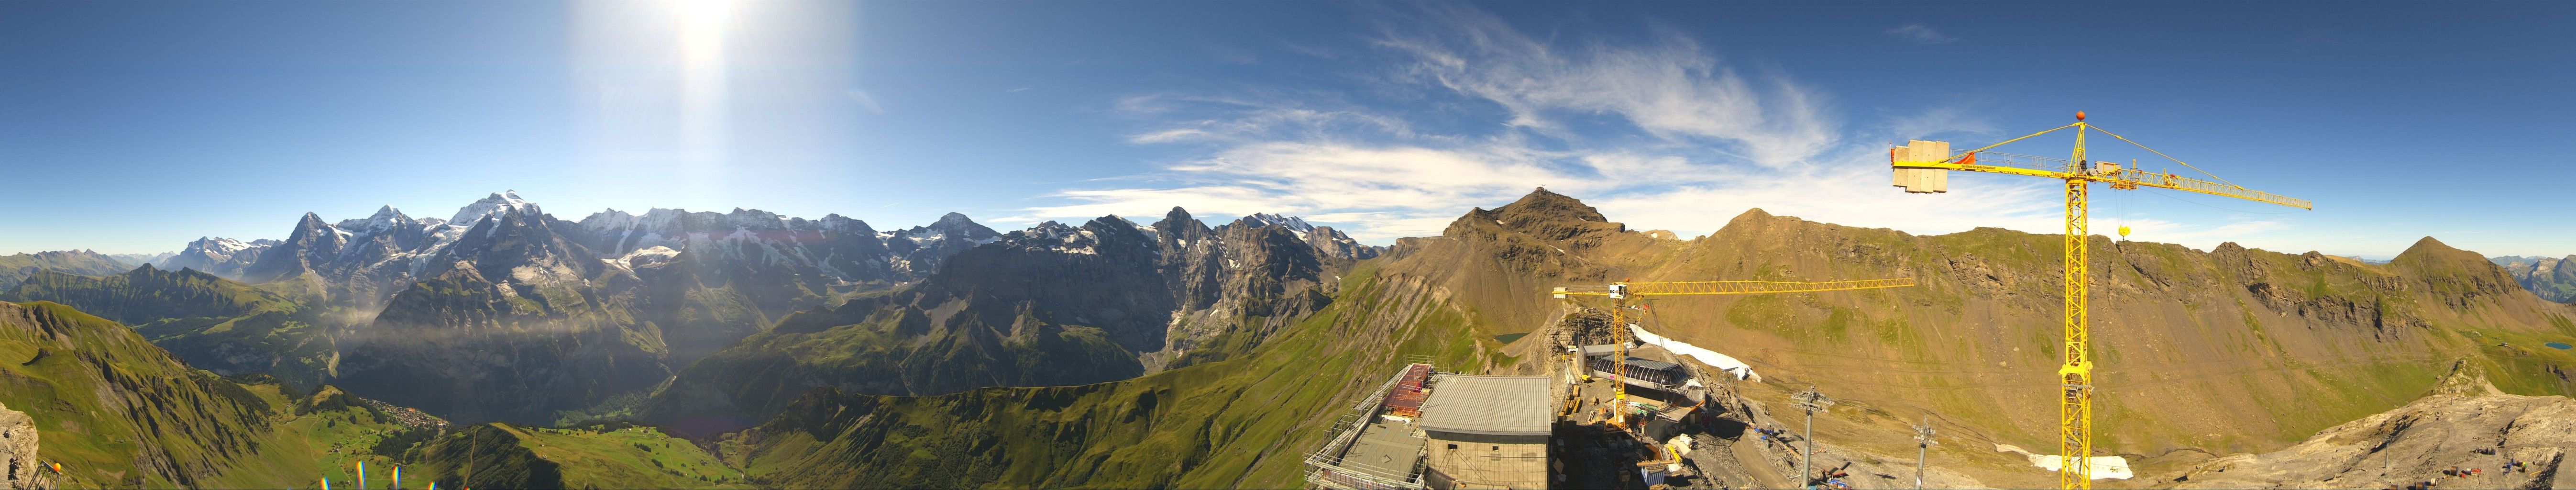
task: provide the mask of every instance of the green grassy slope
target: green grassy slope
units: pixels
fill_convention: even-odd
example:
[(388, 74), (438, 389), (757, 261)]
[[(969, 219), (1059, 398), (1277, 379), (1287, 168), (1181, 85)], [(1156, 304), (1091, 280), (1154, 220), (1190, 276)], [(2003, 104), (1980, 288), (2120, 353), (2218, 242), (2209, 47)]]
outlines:
[[(355, 464), (366, 461), (371, 484), (382, 484), (396, 465), (407, 465), (406, 485), (417, 489), (452, 465), (438, 456), (443, 445), (431, 418), (415, 417), (412, 426), (329, 385), (307, 395), (264, 375), (229, 378), (192, 368), (122, 325), (60, 304), (0, 302), (0, 362), (0, 403), (33, 417), (40, 435), (40, 458), (65, 464), (64, 488), (310, 488), (326, 477), (339, 486), (355, 482)], [(740, 481), (740, 476), (706, 452), (646, 427), (579, 430), (478, 426), (479, 431), (501, 430), (527, 442), (529, 458), (517, 468), (547, 468), (575, 487), (626, 488), (705, 487)], [(448, 488), (462, 479), (442, 478)]]
[(357, 433), (388, 430), (393, 426), (338, 406), (297, 413), (302, 404), (284, 386), (260, 376), (243, 382), (191, 368), (123, 326), (57, 303), (0, 303), (0, 361), (0, 401), (35, 418), (41, 437), (40, 456), (66, 464), (66, 488), (113, 487), (264, 487), (309, 486), (317, 476), (326, 447)]
[[(2096, 446), (2114, 453), (2153, 455), (2192, 449), (2218, 453), (2275, 450), (2329, 426), (2399, 406), (2420, 396), (2454, 363), (2466, 359), (2515, 394), (2567, 394), (2572, 386), (2558, 373), (2576, 365), (2576, 355), (2536, 347), (2543, 338), (2574, 333), (2552, 321), (2572, 310), (2531, 296), (2486, 260), (2428, 238), (2388, 265), (2375, 266), (2314, 253), (2288, 254), (2225, 245), (2205, 252), (2170, 244), (2115, 241), (2093, 238), (2090, 314), (2096, 364)], [(2057, 415), (2053, 401), (2060, 334), (2060, 237), (1991, 229), (1936, 236), (1838, 226), (1755, 212), (1688, 246), (1675, 260), (1641, 265), (1638, 280), (1916, 278), (1917, 288), (1767, 296), (1655, 300), (1648, 328), (1749, 361), (1777, 388), (1820, 384), (1836, 396), (1903, 413), (1933, 413), (1981, 431), (1975, 437), (2036, 449), (2053, 445)], [(1903, 437), (1890, 437), (1888, 451), (1903, 450)]]
[[(1256, 354), (1168, 371), (1126, 381), (1069, 387), (985, 389), (937, 397), (850, 396), (826, 388), (799, 399), (776, 418), (732, 442), (749, 449), (737, 454), (758, 483), (793, 488), (866, 487), (1274, 487), (1295, 485), (1300, 454), (1321, 438), (1320, 430), (1343, 400), (1375, 387), (1403, 355), (1438, 356), (1448, 366), (1482, 366), (1477, 341), (1445, 306), (1418, 295), (1388, 295), (1379, 284), (1365, 283), (1344, 290), (1354, 301), (1340, 302), (1281, 333)], [(1405, 317), (1446, 321), (1398, 321)]]
[(40, 273), (0, 295), (0, 301), (52, 301), (134, 327), (145, 337), (193, 365), (227, 374), (268, 373), (298, 390), (310, 390), (328, 380), (333, 351), (328, 333), (333, 315), (310, 307), (297, 297), (192, 270), (168, 271), (146, 265), (120, 274), (93, 277), (53, 272)]
[(856, 300), (837, 309), (817, 309), (791, 315), (773, 329), (752, 336), (691, 366), (645, 413), (646, 419), (696, 430), (733, 430), (749, 422), (724, 423), (732, 417), (748, 414), (755, 421), (776, 413), (813, 386), (837, 386), (865, 393), (940, 393), (980, 386), (1050, 386), (1135, 377), (1144, 371), (1136, 358), (1095, 327), (1059, 324), (1023, 305), (1016, 308), (991, 306), (998, 301), (982, 297), (956, 300), (949, 321), (937, 325), (921, 308)]
[(652, 428), (619, 424), (572, 428), (535, 428), (496, 422), (472, 426), (424, 442), (406, 453), (419, 475), (453, 488), (752, 488), (742, 483), (741, 474), (698, 447)]

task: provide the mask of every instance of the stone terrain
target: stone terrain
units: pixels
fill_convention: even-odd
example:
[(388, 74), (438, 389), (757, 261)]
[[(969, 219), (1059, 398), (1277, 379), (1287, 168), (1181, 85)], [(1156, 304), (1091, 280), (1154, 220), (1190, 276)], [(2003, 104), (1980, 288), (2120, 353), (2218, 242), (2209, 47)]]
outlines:
[(35, 423), (26, 413), (12, 410), (0, 403), (0, 490), (45, 489), (53, 488), (49, 470), (45, 468), (39, 455), (39, 436)]
[(2174, 488), (2502, 488), (2525, 489), (2576, 488), (2576, 467), (2569, 466), (2568, 455), (2576, 450), (2576, 401), (2564, 396), (2524, 396), (2499, 393), (2481, 380), (2476, 388), (2437, 393), (2391, 411), (2332, 427), (2286, 449), (2260, 454), (2241, 454), (2213, 459), (2189, 468), (2186, 473), (2158, 484)]

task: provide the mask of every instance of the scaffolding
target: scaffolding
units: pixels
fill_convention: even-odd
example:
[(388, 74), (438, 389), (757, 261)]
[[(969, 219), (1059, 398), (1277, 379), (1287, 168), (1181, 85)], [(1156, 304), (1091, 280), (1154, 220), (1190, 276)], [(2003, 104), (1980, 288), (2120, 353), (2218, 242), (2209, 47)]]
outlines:
[[(1364, 433), (1420, 439), (1419, 429), (1408, 419), (1397, 421), (1378, 421), (1380, 413), (1393, 415), (1391, 409), (1404, 405), (1417, 417), (1434, 367), (1427, 363), (1415, 363), (1390, 378), (1369, 396), (1361, 398), (1350, 411), (1338, 419), (1331, 429), (1333, 436), (1321, 447), (1305, 456), (1304, 461), (1310, 468), (1305, 481), (1319, 488), (1349, 490), (1422, 490), (1427, 488), (1424, 482), (1426, 446), (1416, 446), (1408, 457), (1392, 462), (1374, 462), (1350, 456), (1369, 441), (1362, 441)], [(1402, 431), (1402, 434), (1384, 434), (1388, 431)]]
[(1387, 407), (1386, 414), (1417, 419), (1421, 416), (1421, 408), (1429, 393), (1427, 385), (1432, 369), (1430, 364), (1412, 364), (1401, 374), (1399, 383), (1387, 394), (1383, 403)]

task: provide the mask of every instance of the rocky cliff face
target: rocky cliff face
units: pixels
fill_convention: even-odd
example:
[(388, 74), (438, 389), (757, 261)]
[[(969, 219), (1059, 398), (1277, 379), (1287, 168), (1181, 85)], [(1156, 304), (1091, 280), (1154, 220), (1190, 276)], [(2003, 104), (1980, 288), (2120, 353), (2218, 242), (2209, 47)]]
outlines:
[(51, 472), (43, 468), (39, 454), (39, 434), (33, 421), (26, 413), (10, 410), (6, 405), (0, 405), (0, 489), (12, 490), (29, 489), (49, 489), (54, 487), (50, 478), (45, 475)]
[(1000, 233), (972, 221), (962, 214), (953, 212), (944, 215), (933, 224), (885, 233), (885, 248), (896, 257), (889, 260), (890, 274), (903, 274), (920, 277), (935, 273), (947, 258), (957, 253), (997, 239)]
[(1307, 227), (1300, 219), (1258, 214), (1210, 229), (1178, 207), (1154, 225), (1161, 254), (1159, 266), (1178, 303), (1161, 345), (1145, 349), (1148, 368), (1159, 370), (1224, 359), (1252, 349), (1281, 327), (1328, 305), (1339, 283), (1338, 274), (1360, 255), (1375, 256), (1375, 249), (1358, 249), (1326, 238), (1319, 247), (1316, 237), (1332, 237), (1330, 228)]

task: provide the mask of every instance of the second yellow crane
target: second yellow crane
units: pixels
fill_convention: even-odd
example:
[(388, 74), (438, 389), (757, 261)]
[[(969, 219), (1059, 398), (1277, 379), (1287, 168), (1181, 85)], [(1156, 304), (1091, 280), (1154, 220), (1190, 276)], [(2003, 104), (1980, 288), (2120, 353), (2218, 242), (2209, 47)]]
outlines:
[[(2085, 114), (2079, 111), (2073, 123), (1953, 155), (1947, 142), (1914, 140), (1889, 152), (1895, 185), (1910, 193), (1947, 192), (1947, 171), (1964, 171), (2028, 176), (2063, 180), (2065, 193), (2063, 362), (2057, 374), (2061, 383), (2060, 466), (2061, 488), (2091, 488), (2091, 362), (2089, 356), (2088, 296), (2089, 258), (2089, 185), (2098, 180), (2117, 190), (2133, 190), (2143, 187), (2163, 188), (2308, 209), (2314, 209), (2309, 201), (2252, 190), (2212, 176), (2207, 180), (2120, 166), (2114, 162), (2088, 160), (2085, 139), (2087, 131), (2098, 131), (2199, 172), (2196, 167), (2085, 122)], [(2077, 129), (2072, 156), (2066, 160), (1987, 151), (1994, 147), (2069, 128)]]

